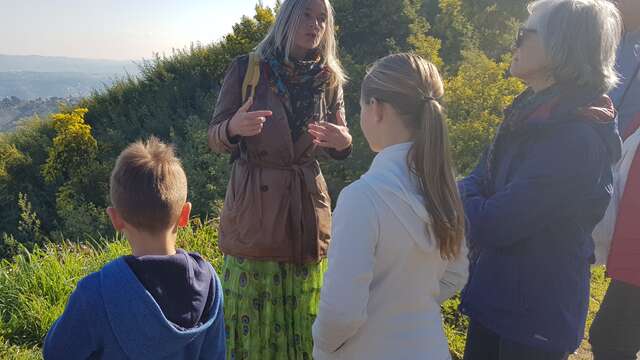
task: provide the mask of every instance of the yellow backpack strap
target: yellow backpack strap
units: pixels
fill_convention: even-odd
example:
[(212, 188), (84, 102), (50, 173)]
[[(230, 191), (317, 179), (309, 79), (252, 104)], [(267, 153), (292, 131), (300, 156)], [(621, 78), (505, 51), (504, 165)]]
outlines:
[(258, 54), (252, 51), (249, 55), (249, 60), (247, 70), (243, 82), (242, 89), (242, 93), (243, 103), (246, 102), (249, 97), (253, 97), (255, 94), (255, 89), (259, 81), (260, 75), (260, 58)]

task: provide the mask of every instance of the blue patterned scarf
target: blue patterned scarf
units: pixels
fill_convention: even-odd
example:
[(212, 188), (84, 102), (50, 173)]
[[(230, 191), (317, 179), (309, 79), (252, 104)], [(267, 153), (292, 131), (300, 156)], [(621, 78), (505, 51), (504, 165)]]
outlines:
[(270, 82), (273, 89), (282, 99), (288, 112), (288, 120), (294, 142), (301, 136), (309, 122), (315, 121), (318, 114), (316, 110), (322, 94), (330, 77), (330, 71), (317, 51), (312, 52), (302, 60), (285, 61), (283, 51), (277, 51), (272, 58), (266, 60), (269, 66)]

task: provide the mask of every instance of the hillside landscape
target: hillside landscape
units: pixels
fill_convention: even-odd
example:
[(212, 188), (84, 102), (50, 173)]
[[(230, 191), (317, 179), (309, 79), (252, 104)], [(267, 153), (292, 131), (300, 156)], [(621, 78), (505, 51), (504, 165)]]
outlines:
[(141, 66), (131, 61), (100, 60), (60, 57), (5, 55), (0, 54), (0, 132), (13, 131), (22, 120), (35, 116), (46, 119), (50, 114), (58, 110), (61, 105), (76, 104), (80, 98), (90, 96), (93, 92), (105, 91), (118, 80), (131, 76), (136, 76), (139, 72)]
[(97, 60), (60, 57), (32, 56), (0, 55), (0, 98), (9, 97), (15, 97), (25, 100), (32, 100), (39, 98), (57, 97), (62, 98), (89, 96), (95, 90), (103, 90), (112, 85), (115, 81), (128, 75), (135, 76), (139, 71), (139, 66), (132, 61)]
[[(93, 85), (84, 87), (83, 82), (70, 76), (67, 85), (40, 73), (39, 80), (28, 80), (36, 69), (29, 67), (16, 71), (15, 64), (0, 57), (0, 129), (11, 129), (0, 135), (0, 312), (0, 359), (37, 359), (46, 331), (63, 310), (69, 295), (79, 279), (128, 250), (126, 242), (113, 231), (104, 212), (108, 204), (108, 179), (117, 155), (130, 142), (153, 135), (175, 145), (189, 178), (189, 197), (194, 209), (191, 227), (179, 233), (181, 247), (201, 253), (219, 269), (222, 259), (217, 246), (217, 220), (225, 194), (230, 165), (227, 157), (210, 153), (207, 144), (207, 128), (226, 69), (234, 58), (251, 51), (273, 23), (276, 10), (258, 5), (253, 15), (239, 19), (232, 31), (219, 42), (195, 46), (167, 57), (158, 57), (140, 65), (135, 71), (123, 65), (86, 64), (84, 76), (97, 76), (96, 68), (126, 67), (110, 82), (95, 86), (104, 79), (92, 78)], [(462, 176), (470, 171), (493, 136), (502, 116), (502, 111), (525, 86), (518, 80), (504, 76), (510, 61), (510, 48), (517, 29), (524, 18), (526, 0), (332, 0), (336, 13), (341, 58), (350, 78), (345, 91), (347, 117), (354, 139), (354, 152), (347, 161), (321, 164), (332, 198), (336, 199), (341, 189), (365, 173), (373, 157), (358, 126), (360, 82), (366, 69), (373, 61), (392, 52), (413, 51), (435, 63), (445, 78), (445, 96), (451, 140), (458, 174)], [(445, 329), (454, 359), (461, 359), (468, 321), (457, 310), (458, 298), (443, 304)], [(594, 270), (590, 318), (598, 308), (607, 283), (602, 268)], [(10, 114), (53, 112), (52, 116), (28, 120), (15, 129), (15, 122), (2, 113)], [(68, 66), (52, 63), (49, 72), (62, 79), (70, 73)], [(13, 77), (13, 93), (4, 95), (2, 76)], [(38, 92), (56, 92), (65, 87), (78, 92), (74, 94), (37, 95)], [(590, 359), (586, 342), (576, 359)], [(67, 101), (67, 106), (58, 107), (59, 100)], [(23, 95), (14, 93), (22, 87)]]
[(57, 97), (43, 98), (37, 98), (33, 100), (23, 100), (13, 96), (11, 97), (0, 98), (0, 132), (14, 131), (17, 126), (31, 118), (36, 117), (41, 119), (45, 119), (51, 114), (57, 111), (62, 107), (77, 104), (80, 98), (61, 98)]

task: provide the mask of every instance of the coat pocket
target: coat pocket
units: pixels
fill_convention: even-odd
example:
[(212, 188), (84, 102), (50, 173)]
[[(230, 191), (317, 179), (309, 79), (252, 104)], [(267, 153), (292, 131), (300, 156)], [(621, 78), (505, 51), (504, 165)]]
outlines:
[(319, 251), (322, 256), (327, 252), (331, 236), (332, 217), (331, 204), (331, 199), (329, 195), (325, 179), (320, 172), (316, 177), (316, 192), (311, 194), (314, 204), (316, 215), (316, 220), (319, 243)]
[(292, 203), (292, 181), (294, 181), (289, 172), (275, 169), (264, 168), (259, 170), (261, 173), (255, 190), (256, 201), (253, 205), (256, 217), (255, 222), (261, 237), (263, 238), (256, 247), (265, 251), (275, 251), (278, 249), (287, 249), (291, 246), (288, 243), (290, 236), (290, 213), (291, 207), (298, 205)]
[(240, 166), (236, 163), (228, 186), (223, 209), (221, 216), (221, 223), (220, 227), (221, 235), (226, 241), (238, 242), (246, 245), (251, 243), (257, 232), (259, 232), (259, 221), (256, 221), (255, 202), (256, 204), (256, 195), (252, 188), (253, 179), (250, 171), (244, 166)]
[(513, 313), (526, 313), (527, 305), (522, 292), (522, 286), (521, 269), (522, 263), (518, 257), (514, 256), (484, 253), (480, 255), (474, 267), (471, 279), (465, 291), (465, 297), (479, 307), (501, 311), (505, 311)]

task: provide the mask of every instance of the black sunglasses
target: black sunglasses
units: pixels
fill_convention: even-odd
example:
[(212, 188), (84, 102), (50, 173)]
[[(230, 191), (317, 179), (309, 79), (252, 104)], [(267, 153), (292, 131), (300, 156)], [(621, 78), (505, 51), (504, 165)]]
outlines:
[(523, 27), (519, 29), (514, 45), (514, 48), (520, 48), (522, 45), (524, 41), (526, 34), (533, 33), (537, 33), (537, 30), (533, 29), (529, 29)]

